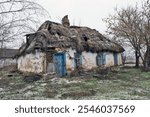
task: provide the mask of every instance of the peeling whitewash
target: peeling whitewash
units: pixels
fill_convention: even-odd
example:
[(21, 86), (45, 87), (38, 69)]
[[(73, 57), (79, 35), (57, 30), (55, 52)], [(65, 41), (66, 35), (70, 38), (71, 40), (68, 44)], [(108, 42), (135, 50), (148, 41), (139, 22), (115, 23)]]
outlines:
[[(97, 53), (86, 52), (82, 52), (82, 67), (86, 69), (91, 69), (97, 67), (98, 67), (96, 60)], [(104, 52), (104, 53), (106, 56), (106, 62), (105, 66), (108, 67), (114, 66), (114, 56), (112, 52)], [(122, 65), (122, 58), (121, 53), (119, 53), (117, 54), (118, 60), (118, 65)]]
[(86, 51), (82, 52), (82, 67), (86, 69), (91, 69), (95, 67), (97, 67), (96, 59), (97, 53), (85, 52)]
[(104, 66), (109, 67), (114, 66), (114, 57), (112, 52), (105, 52), (106, 56), (106, 65)]
[(27, 54), (18, 58), (18, 70), (25, 72), (26, 72), (41, 73), (45, 71), (45, 54), (41, 52), (36, 51), (33, 55), (33, 53)]
[[(112, 52), (105, 52), (106, 56), (106, 65), (104, 66), (109, 67), (114, 66), (114, 56)], [(122, 65), (122, 58), (121, 53), (117, 53), (118, 63), (118, 65)]]
[[(50, 68), (55, 66), (52, 64), (48, 64), (46, 61), (46, 53), (42, 52), (35, 51), (37, 52), (33, 53), (27, 54), (18, 58), (18, 70), (25, 72), (42, 73), (48, 72), (46, 62), (48, 65), (52, 65), (54, 66), (49, 66)], [(86, 70), (91, 69), (97, 67), (98, 67), (96, 59), (97, 53), (85, 52), (85, 51), (81, 53), (82, 59), (82, 67)], [(75, 69), (75, 65), (74, 56), (76, 52), (76, 50), (70, 48), (65, 50), (66, 52), (66, 69), (68, 73), (71, 71), (73, 71)], [(104, 53), (106, 56), (106, 62), (105, 66), (107, 67), (114, 66), (114, 57), (113, 52), (104, 52)], [(118, 60), (118, 65), (121, 65), (122, 63), (122, 58), (121, 53), (119, 53), (117, 54)], [(54, 67), (53, 69), (55, 69)], [(54, 70), (53, 71), (54, 73)]]
[(75, 67), (74, 63), (75, 65), (74, 60), (74, 54), (76, 51), (76, 50), (69, 48), (71, 49), (67, 49), (66, 52), (66, 67), (67, 71), (72, 71), (76, 68)]
[[(96, 60), (97, 53), (93, 53), (84, 51), (83, 53), (82, 51), (82, 67), (85, 69), (91, 69), (97, 67), (98, 67)], [(71, 49), (67, 49), (66, 52), (66, 67), (67, 71), (72, 71), (76, 68), (73, 67), (75, 66), (74, 59), (74, 52), (75, 54), (76, 50), (74, 50), (70, 48)], [(114, 66), (114, 57), (113, 52), (104, 52), (104, 53), (106, 56), (106, 62), (105, 66), (108, 67)], [(122, 65), (122, 58), (121, 53), (119, 53), (117, 54), (118, 60), (118, 65)]]
[(2, 68), (6, 66), (15, 65), (17, 65), (17, 60), (16, 59), (8, 58), (3, 58), (5, 59), (0, 59), (0, 68)]

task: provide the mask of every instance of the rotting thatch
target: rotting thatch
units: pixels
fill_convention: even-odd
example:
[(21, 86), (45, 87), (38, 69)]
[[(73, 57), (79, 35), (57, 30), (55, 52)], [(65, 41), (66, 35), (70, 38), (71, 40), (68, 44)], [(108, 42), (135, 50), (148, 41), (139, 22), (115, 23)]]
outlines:
[(36, 48), (43, 50), (47, 50), (49, 48), (67, 48), (72, 47), (70, 48), (75, 49), (79, 52), (86, 51), (96, 52), (105, 51), (118, 52), (122, 52), (124, 51), (123, 47), (111, 41), (94, 29), (93, 29), (86, 27), (71, 26), (66, 27), (61, 24), (49, 21), (47, 21), (43, 23), (37, 31), (37, 32), (31, 34), (27, 34), (27, 43), (20, 48), (19, 55), (23, 54), (24, 53), (28, 53), (32, 52)]

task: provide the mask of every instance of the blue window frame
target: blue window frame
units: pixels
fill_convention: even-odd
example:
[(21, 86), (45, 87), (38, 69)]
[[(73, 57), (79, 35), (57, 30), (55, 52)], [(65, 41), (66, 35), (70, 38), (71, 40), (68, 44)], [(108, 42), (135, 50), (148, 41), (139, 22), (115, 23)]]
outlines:
[(98, 67), (99, 66), (105, 65), (106, 63), (106, 54), (101, 52), (102, 53), (98, 53), (96, 59)]
[(118, 54), (116, 53), (113, 54), (114, 58), (114, 65), (118, 65)]

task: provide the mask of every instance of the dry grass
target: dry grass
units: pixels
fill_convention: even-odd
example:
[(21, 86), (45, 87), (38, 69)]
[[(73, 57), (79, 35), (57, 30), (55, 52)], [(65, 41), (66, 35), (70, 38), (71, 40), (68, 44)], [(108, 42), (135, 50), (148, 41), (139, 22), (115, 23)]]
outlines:
[[(23, 75), (16, 72), (12, 73), (8, 71), (0, 71), (0, 98), (3, 99), (80, 99), (78, 100), (85, 99), (137, 99), (150, 99), (150, 72), (145, 72), (139, 69), (131, 68), (122, 68), (120, 69), (114, 69), (106, 74), (104, 75), (107, 75), (108, 79), (105, 79), (101, 80), (101, 78), (85, 77), (87, 76), (80, 78), (81, 77), (65, 78), (58, 78), (50, 76), (46, 79), (42, 79), (38, 81), (31, 83), (27, 83), (23, 81), (24, 76)], [(13, 76), (9, 77), (8, 78), (8, 74), (10, 74)]]

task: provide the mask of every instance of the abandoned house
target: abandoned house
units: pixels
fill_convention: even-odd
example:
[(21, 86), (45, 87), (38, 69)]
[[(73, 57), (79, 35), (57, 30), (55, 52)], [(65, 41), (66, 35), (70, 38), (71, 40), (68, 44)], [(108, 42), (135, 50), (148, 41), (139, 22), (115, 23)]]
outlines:
[(15, 65), (17, 65), (17, 60), (14, 58), (18, 51), (17, 49), (0, 49), (0, 68), (2, 68), (6, 66)]
[(121, 55), (124, 50), (123, 47), (111, 41), (94, 29), (88, 28), (89, 27), (70, 26), (69, 19), (68, 21), (68, 16), (65, 16), (62, 20), (62, 24), (57, 23), (49, 21), (44, 22), (35, 33), (27, 34), (26, 37), (26, 43), (19, 49), (18, 58), (18, 70), (24, 72), (43, 73), (47, 73), (54, 72), (61, 76), (64, 76), (79, 67), (85, 70), (89, 70), (93, 68), (104, 66), (109, 67), (109, 66), (120, 65), (122, 64), (122, 57)]

